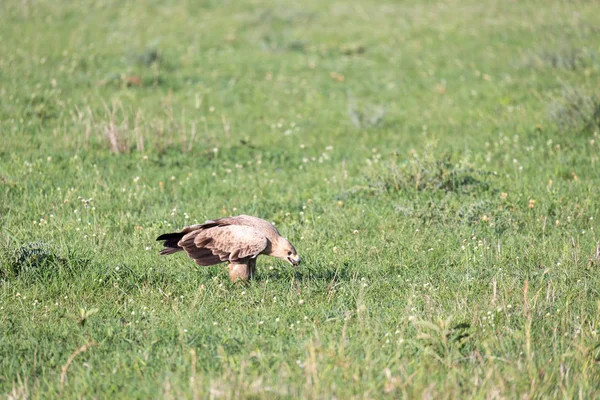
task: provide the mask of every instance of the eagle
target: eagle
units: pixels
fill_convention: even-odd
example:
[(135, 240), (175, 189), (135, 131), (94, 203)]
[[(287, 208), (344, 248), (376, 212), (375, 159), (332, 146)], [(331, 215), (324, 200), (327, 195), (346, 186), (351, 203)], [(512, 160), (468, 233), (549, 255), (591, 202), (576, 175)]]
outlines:
[(183, 228), (180, 232), (161, 234), (156, 241), (163, 241), (164, 248), (159, 254), (167, 255), (183, 251), (199, 265), (206, 266), (227, 262), (231, 281), (248, 280), (254, 276), (256, 269), (256, 258), (262, 254), (269, 255), (286, 261), (295, 267), (299, 265), (300, 258), (292, 244), (285, 238), (280, 235), (275, 226), (263, 219), (244, 215), (209, 220), (202, 224), (193, 225)]

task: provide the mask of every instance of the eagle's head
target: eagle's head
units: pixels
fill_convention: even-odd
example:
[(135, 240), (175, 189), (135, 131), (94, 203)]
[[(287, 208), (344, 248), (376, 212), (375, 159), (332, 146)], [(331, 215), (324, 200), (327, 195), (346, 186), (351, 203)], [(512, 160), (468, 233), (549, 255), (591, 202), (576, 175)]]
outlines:
[(293, 245), (286, 239), (282, 237), (278, 237), (277, 243), (273, 243), (270, 255), (287, 261), (294, 267), (298, 266), (301, 260), (301, 259)]

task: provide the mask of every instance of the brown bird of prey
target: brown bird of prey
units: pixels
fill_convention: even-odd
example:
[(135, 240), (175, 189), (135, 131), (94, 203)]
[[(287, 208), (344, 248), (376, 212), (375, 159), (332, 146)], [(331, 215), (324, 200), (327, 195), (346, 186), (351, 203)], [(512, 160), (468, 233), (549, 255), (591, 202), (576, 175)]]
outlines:
[(158, 237), (156, 241), (164, 241), (165, 248), (159, 254), (166, 255), (181, 251), (185, 251), (198, 265), (207, 266), (225, 262), (229, 262), (229, 274), (232, 281), (251, 279), (255, 273), (257, 257), (262, 254), (273, 256), (289, 262), (293, 266), (297, 266), (300, 262), (300, 258), (291, 243), (280, 235), (276, 228), (270, 223), (260, 218), (243, 215), (207, 221), (203, 224), (199, 224), (186, 227), (180, 232), (164, 234)]

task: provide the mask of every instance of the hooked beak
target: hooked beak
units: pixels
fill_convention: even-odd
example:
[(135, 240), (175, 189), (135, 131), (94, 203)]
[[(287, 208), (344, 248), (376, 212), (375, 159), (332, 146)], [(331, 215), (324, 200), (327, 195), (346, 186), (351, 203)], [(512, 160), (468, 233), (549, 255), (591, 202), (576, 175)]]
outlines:
[(291, 256), (287, 257), (288, 262), (293, 266), (296, 267), (300, 264), (301, 259), (300, 256), (296, 255), (295, 256)]

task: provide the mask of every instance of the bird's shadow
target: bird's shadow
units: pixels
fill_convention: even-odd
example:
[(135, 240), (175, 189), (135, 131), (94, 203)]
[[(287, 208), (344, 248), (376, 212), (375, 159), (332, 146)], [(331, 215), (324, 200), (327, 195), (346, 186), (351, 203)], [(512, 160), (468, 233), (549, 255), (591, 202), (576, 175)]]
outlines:
[(333, 280), (342, 281), (347, 281), (352, 279), (349, 266), (346, 262), (334, 267), (315, 265), (307, 265), (295, 268), (285, 267), (277, 269), (264, 271), (260, 271), (254, 276), (253, 280), (260, 283), (269, 280), (280, 280), (289, 277), (299, 282), (320, 281), (329, 282)]

